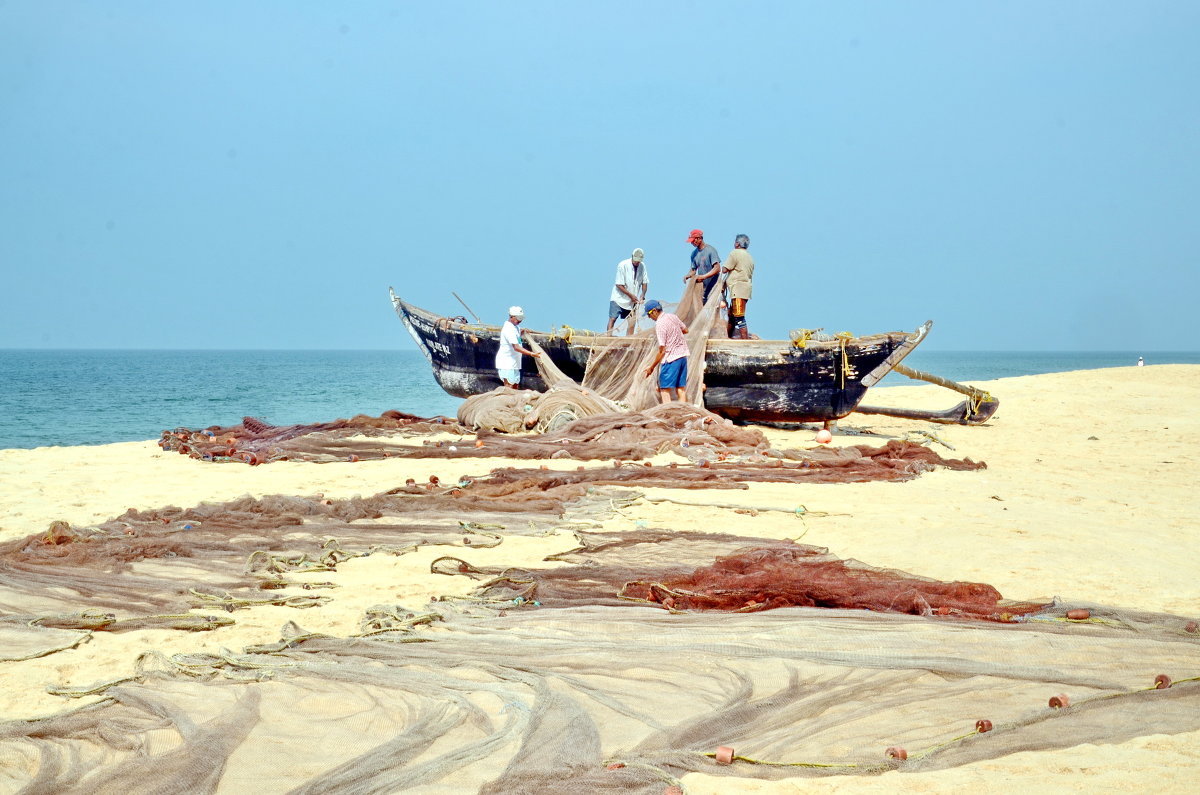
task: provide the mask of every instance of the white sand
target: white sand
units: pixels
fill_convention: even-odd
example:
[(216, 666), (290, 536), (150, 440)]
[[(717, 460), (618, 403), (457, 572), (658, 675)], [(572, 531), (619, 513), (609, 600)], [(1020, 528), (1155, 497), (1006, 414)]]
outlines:
[[(814, 485), (753, 484), (748, 491), (650, 491), (647, 496), (807, 511), (805, 517), (775, 511), (751, 515), (669, 503), (641, 504), (608, 525), (628, 528), (640, 520), (654, 526), (793, 538), (828, 547), (836, 554), (939, 579), (990, 582), (1007, 598), (1028, 599), (1053, 596), (1199, 617), (1200, 503), (1200, 366), (1159, 365), (1014, 378), (981, 384), (1002, 400), (998, 415), (985, 427), (936, 426), (921, 422), (855, 414), (841, 422), (833, 444), (878, 444), (916, 430), (932, 430), (954, 450), (934, 444), (941, 455), (986, 461), (988, 469), (978, 472), (937, 471), (905, 483)], [(145, 443), (0, 451), (0, 541), (43, 532), (54, 519), (87, 526), (123, 512), (273, 493), (363, 497), (433, 473), (448, 481), (510, 463), (498, 459), (442, 461), (399, 460), (325, 464), (281, 462), (259, 467), (203, 464)], [(31, 718), (64, 709), (63, 700), (44, 694), (46, 683), (79, 686), (130, 674), (136, 654), (151, 647), (168, 653), (229, 648), (277, 640), (283, 622), (296, 619), (313, 631), (352, 632), (364, 608), (390, 599), (410, 604), (471, 584), (428, 574), (428, 563), (438, 552), (423, 550), (400, 558), (372, 557), (341, 564), (333, 603), (301, 612), (274, 606), (239, 612), (237, 626), (202, 634), (166, 631), (101, 634), (79, 649), (24, 663), (5, 663), (0, 717)], [(692, 774), (684, 782), (692, 793), (905, 792), (959, 792), (971, 788), (1041, 792), (1195, 791), (1200, 781), (1200, 733), (1144, 737), (1113, 746), (1080, 746), (1063, 751), (1029, 752), (943, 771), (781, 782), (735, 781)], [(571, 536), (508, 539), (472, 560), (525, 566), (575, 544)], [(917, 408), (948, 408), (959, 397), (934, 386), (873, 390), (869, 403)], [(777, 446), (812, 447), (812, 431), (767, 432)]]

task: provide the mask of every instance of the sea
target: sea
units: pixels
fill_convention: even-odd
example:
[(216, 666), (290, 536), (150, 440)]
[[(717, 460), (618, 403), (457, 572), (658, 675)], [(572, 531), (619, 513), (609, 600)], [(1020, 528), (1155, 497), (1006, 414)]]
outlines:
[[(461, 401), (440, 390), (423, 355), (415, 350), (324, 351), (168, 350), (0, 350), (0, 448), (89, 445), (158, 439), (164, 429), (235, 425), (248, 415), (275, 425), (325, 422), (358, 414), (377, 416), (390, 408), (425, 417), (454, 416)], [(1016, 376), (1136, 365), (1139, 352), (953, 352), (916, 350), (906, 360), (907, 366), (963, 383)], [(1147, 364), (1200, 364), (1200, 352), (1140, 352)], [(909, 379), (891, 373), (880, 386), (913, 384)]]

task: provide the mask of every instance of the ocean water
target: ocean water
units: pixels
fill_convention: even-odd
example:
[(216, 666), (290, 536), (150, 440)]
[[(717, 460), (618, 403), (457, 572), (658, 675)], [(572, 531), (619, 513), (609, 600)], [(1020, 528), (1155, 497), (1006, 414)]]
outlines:
[[(317, 422), (396, 409), (421, 416), (454, 415), (461, 400), (445, 394), (434, 381), (428, 363), (418, 351), (260, 351), (0, 350), (0, 448), (29, 448), (157, 439), (163, 429), (237, 424), (247, 415), (278, 425)], [(958, 381), (975, 381), (1023, 375), (1135, 365), (1138, 355), (1125, 352), (945, 352), (916, 350), (905, 362), (911, 367)], [(1148, 364), (1181, 363), (1200, 364), (1200, 353), (1146, 353), (1142, 354)], [(911, 384), (910, 379), (890, 374), (881, 386)]]

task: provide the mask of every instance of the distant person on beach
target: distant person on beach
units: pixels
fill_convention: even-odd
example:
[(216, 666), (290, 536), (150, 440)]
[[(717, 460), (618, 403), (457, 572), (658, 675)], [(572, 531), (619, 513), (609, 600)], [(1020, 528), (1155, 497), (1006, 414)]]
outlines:
[(1143, 367), (1144, 365), (1144, 361), (1143, 357), (1139, 356), (1137, 364), (1138, 367)]
[(523, 347), (519, 327), (524, 317), (524, 310), (518, 306), (513, 306), (508, 309), (509, 316), (501, 330), (499, 347), (495, 357), (495, 366), (504, 385), (511, 388), (518, 388), (520, 383), (521, 355), (538, 356), (535, 352)]
[(661, 303), (656, 300), (646, 301), (646, 313), (655, 323), (655, 330), (659, 347), (655, 359), (645, 371), (644, 376), (649, 378), (660, 364), (658, 383), (661, 403), (686, 400), (687, 366), (688, 349), (684, 336), (689, 330), (675, 314), (663, 312)]
[(631, 257), (618, 263), (616, 271), (615, 284), (610, 296), (607, 334), (612, 335), (616, 321), (630, 318), (626, 336), (632, 335), (637, 319), (637, 306), (644, 302), (648, 287), (648, 273), (644, 261), (644, 251), (640, 248), (634, 248)]
[(684, 278), (684, 283), (694, 278), (703, 282), (703, 303), (707, 302), (710, 293), (717, 282), (721, 264), (716, 249), (712, 246), (705, 243), (702, 230), (693, 228), (687, 241), (695, 247), (691, 255), (691, 264), (689, 272)]
[(735, 239), (734, 248), (725, 262), (723, 270), (728, 274), (726, 284), (729, 291), (730, 303), (728, 318), (728, 332), (731, 339), (751, 339), (745, 317), (746, 307), (752, 291), (752, 281), (755, 265), (754, 260), (748, 252), (749, 238), (744, 234), (738, 234)]

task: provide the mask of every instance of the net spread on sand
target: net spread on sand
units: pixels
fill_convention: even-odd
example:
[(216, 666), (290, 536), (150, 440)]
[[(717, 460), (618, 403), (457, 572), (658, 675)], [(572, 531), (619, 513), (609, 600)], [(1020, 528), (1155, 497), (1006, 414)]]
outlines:
[[(1066, 603), (1011, 602), (983, 583), (942, 583), (837, 557), (821, 547), (721, 533), (720, 517), (738, 506), (714, 507), (712, 533), (644, 527), (606, 533), (600, 523), (644, 496), (629, 487), (743, 488), (750, 479), (911, 477), (936, 463), (911, 445), (794, 459), (763, 457), (753, 430), (717, 424), (719, 433), (750, 434), (733, 447), (747, 460), (649, 467), (628, 462), (572, 471), (508, 468), (457, 483), (415, 482), (361, 500), (282, 496), (127, 513), (92, 528), (56, 523), (46, 533), (0, 546), (0, 634), (7, 666), (46, 655), (73, 654), (96, 633), (170, 628), (215, 633), (266, 603), (297, 609), (276, 640), (238, 649), (167, 655), (150, 649), (106, 680), (51, 691), (86, 703), (48, 717), (0, 723), (0, 790), (23, 792), (448, 792), (525, 793), (569, 785), (573, 791), (661, 793), (690, 770), (763, 779), (951, 767), (1031, 748), (1058, 748), (1200, 729), (1200, 645), (1184, 618), (1091, 606), (1087, 620), (1068, 620)], [(423, 604), (380, 603), (363, 612), (357, 631), (336, 637), (304, 630), (305, 616), (338, 597), (345, 565), (367, 555), (405, 555), (431, 544), (447, 548), (431, 569), (446, 576), (447, 595)], [(537, 567), (488, 569), (475, 550), (513, 537), (572, 533), (578, 543)], [(1174, 687), (1155, 689), (1160, 672), (1176, 680)], [(797, 535), (813, 518), (796, 514)], [(600, 422), (598, 433), (629, 430)]]
[[(689, 771), (763, 779), (947, 768), (1013, 753), (1200, 730), (1200, 636), (1186, 618), (1051, 600), (1013, 601), (985, 583), (941, 582), (838, 557), (822, 547), (723, 532), (722, 517), (781, 509), (644, 494), (638, 488), (746, 490), (751, 482), (834, 483), (908, 480), (937, 467), (969, 472), (985, 466), (905, 441), (811, 450), (773, 449), (759, 429), (733, 425), (699, 407), (704, 343), (719, 327), (715, 298), (701, 310), (695, 284), (677, 311), (691, 327), (688, 402), (658, 405), (646, 369), (657, 348), (652, 332), (594, 354), (582, 386), (565, 378), (542, 356), (537, 365), (550, 388), (545, 394), (505, 389), (466, 400), (456, 420), (393, 413), (280, 428), (249, 416), (238, 426), (163, 432), (161, 447), (213, 462), (356, 461), (382, 457), (552, 459), (554, 466), (508, 467), (450, 483), (414, 481), (371, 497), (274, 496), (125, 513), (86, 529), (57, 521), (43, 534), (0, 545), (0, 662), (9, 665), (76, 653), (99, 633), (172, 630), (214, 633), (220, 650), (172, 654), (149, 649), (100, 682), (49, 687), (53, 694), (84, 703), (47, 717), (0, 722), (0, 790), (27, 793), (187, 793), (596, 792), (666, 793)], [(335, 635), (305, 630), (306, 620), (356, 584), (344, 570), (363, 557), (409, 555), (425, 547), (445, 547), (429, 566), (446, 591), (417, 605), (381, 600), (361, 613), (356, 630)], [(643, 526), (615, 533), (604, 524), (640, 500), (711, 506), (709, 532)], [(574, 537), (575, 545), (535, 566), (488, 567), (480, 550), (519, 536)], [(276, 639), (234, 650), (218, 643), (231, 625), (265, 606), (295, 609)], [(817, 517), (799, 509), (777, 520), (796, 523), (797, 536)], [(669, 451), (680, 458), (667, 464), (647, 460)]]

